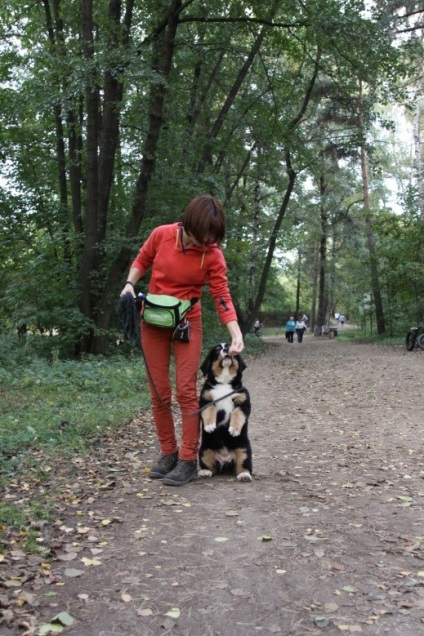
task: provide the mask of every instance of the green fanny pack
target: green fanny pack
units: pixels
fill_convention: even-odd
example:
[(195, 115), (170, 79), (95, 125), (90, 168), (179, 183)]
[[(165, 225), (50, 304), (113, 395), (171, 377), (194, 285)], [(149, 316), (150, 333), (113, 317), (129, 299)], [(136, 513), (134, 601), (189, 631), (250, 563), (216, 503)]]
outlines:
[(198, 297), (190, 300), (185, 300), (167, 295), (157, 295), (148, 293), (146, 294), (140, 293), (138, 296), (142, 303), (142, 307), (141, 314), (144, 322), (155, 326), (169, 328), (176, 328), (177, 326), (190, 310), (194, 304), (198, 301)]

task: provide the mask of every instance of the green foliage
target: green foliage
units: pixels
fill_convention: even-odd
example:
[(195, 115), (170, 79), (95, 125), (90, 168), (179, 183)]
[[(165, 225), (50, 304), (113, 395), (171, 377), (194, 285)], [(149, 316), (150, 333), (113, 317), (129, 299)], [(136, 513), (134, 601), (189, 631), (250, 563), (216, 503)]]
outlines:
[(406, 333), (395, 336), (381, 336), (376, 333), (366, 333), (359, 329), (339, 329), (337, 338), (341, 341), (363, 343), (372, 343), (377, 345), (396, 346), (405, 346), (405, 339)]
[[(0, 382), (3, 387), (3, 414), (0, 426), (0, 455), (3, 469), (8, 471), (18, 469), (24, 454), (41, 445), (56, 449), (58, 453), (68, 449), (75, 451), (84, 451), (108, 429), (119, 426), (149, 404), (148, 392), (141, 357), (138, 351), (128, 356), (117, 356), (110, 358), (88, 358), (81, 362), (55, 360), (50, 363), (29, 353), (26, 345), (19, 344), (4, 335), (1, 339), (2, 357), (0, 371)], [(15, 356), (9, 357), (7, 352), (13, 349)]]
[[(128, 262), (116, 260), (125, 245), (133, 253), (155, 225), (177, 220), (188, 199), (203, 190), (219, 195), (226, 203), (229, 236), (225, 247), (233, 298), (247, 320), (259, 294), (262, 272), (287, 183), (284, 154), (288, 148), (297, 174), (296, 188), (277, 241), (278, 258), (285, 249), (299, 249), (302, 255), (301, 304), (310, 307), (315, 246), (319, 236), (318, 206), (309, 187), (324, 166), (330, 175), (333, 169), (324, 163), (324, 147), (353, 162), (346, 170), (339, 169), (326, 203), (332, 221), (357, 189), (357, 148), (364, 131), (358, 128), (358, 88), (360, 80), (368, 89), (364, 103), (365, 126), (376, 116), (372, 108), (377, 100), (387, 100), (406, 71), (401, 61), (402, 47), (393, 46), (381, 15), (365, 15), (362, 0), (295, 3), (291, 0), (254, 2), (212, 0), (206, 10), (202, 3), (190, 3), (181, 10), (167, 75), (164, 53), (168, 4), (150, 1), (135, 3), (128, 42), (123, 24), (111, 24), (107, 3), (94, 0), (93, 58), (88, 59), (83, 45), (80, 4), (60, 2), (60, 20), (47, 25), (46, 3), (29, 4), (11, 0), (0, 13), (0, 34), (4, 35), (1, 56), (0, 108), (3, 118), (0, 139), (3, 155), (0, 201), (0, 318), (8, 328), (26, 325), (32, 332), (57, 335), (60, 358), (70, 354), (77, 339), (107, 335), (107, 342), (114, 340), (113, 308)], [(90, 206), (87, 188), (105, 167), (91, 171), (87, 161), (90, 126), (87, 108), (87, 92), (97, 90), (99, 118), (109, 111), (117, 114), (116, 124), (103, 126), (96, 149), (97, 157), (110, 160), (114, 167), (110, 192), (99, 192), (97, 199), (107, 196), (105, 217), (95, 226), (105, 228), (98, 242), (89, 234)], [(297, 273), (284, 266), (284, 279), (274, 265), (267, 280), (262, 310), (279, 312), (293, 305), (293, 282)], [(341, 232), (330, 233), (329, 240), (338, 241), (336, 292), (352, 314), (357, 300), (349, 292), (352, 275), (339, 265), (350, 267), (353, 260), (347, 256), (350, 228), (346, 225)], [(259, 51), (242, 81), (236, 82), (260, 32), (263, 36)], [(101, 147), (102, 135), (110, 133), (117, 125), (119, 142), (111, 157), (106, 155), (111, 143)], [(307, 110), (300, 115), (319, 53), (319, 72)], [(128, 223), (138, 199), (140, 183), (145, 189), (139, 213), (143, 226)], [(116, 95), (109, 104), (107, 91), (115, 79), (122, 83), (122, 100)], [(354, 263), (361, 276), (356, 286), (359, 296), (370, 283)], [(156, 102), (159, 87), (165, 91), (163, 110), (151, 109)], [(415, 285), (398, 304), (411, 304), (411, 293), (420, 296)], [(400, 289), (387, 267), (387, 281), (391, 290)], [(28, 340), (33, 351), (50, 348), (36, 340)], [(156, 147), (150, 145), (156, 123), (160, 128)], [(410, 206), (416, 206), (417, 193), (410, 187)], [(106, 283), (118, 269), (120, 278), (107, 288)], [(142, 174), (143, 162), (152, 160), (152, 166)], [(88, 303), (81, 303), (82, 292), (88, 290)], [(76, 144), (75, 156), (70, 156), (71, 140)], [(409, 56), (418, 53), (410, 45)], [(394, 268), (400, 278), (400, 262)]]

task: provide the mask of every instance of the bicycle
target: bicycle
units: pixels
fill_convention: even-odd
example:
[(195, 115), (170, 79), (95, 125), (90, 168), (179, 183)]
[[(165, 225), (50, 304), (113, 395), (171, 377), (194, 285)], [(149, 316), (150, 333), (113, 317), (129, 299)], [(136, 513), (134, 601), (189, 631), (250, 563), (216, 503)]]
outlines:
[(410, 328), (410, 329), (406, 337), (406, 349), (409, 351), (413, 351), (415, 347), (419, 347), (424, 350), (424, 325), (419, 327)]

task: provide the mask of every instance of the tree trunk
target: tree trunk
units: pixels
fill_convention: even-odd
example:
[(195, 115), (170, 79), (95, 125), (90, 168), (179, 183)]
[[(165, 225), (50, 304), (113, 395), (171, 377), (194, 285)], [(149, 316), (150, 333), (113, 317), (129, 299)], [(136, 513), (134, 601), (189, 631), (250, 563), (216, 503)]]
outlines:
[[(158, 81), (156, 77), (152, 80), (150, 87), (149, 116), (148, 131), (144, 145), (140, 170), (135, 189), (131, 216), (127, 228), (126, 235), (127, 239), (123, 244), (119, 253), (112, 263), (109, 269), (105, 286), (102, 293), (97, 321), (97, 326), (101, 332), (105, 331), (109, 325), (111, 316), (115, 308), (113, 301), (119, 283), (130, 264), (132, 253), (130, 242), (138, 233), (144, 214), (149, 186), (155, 165), (157, 145), (165, 117), (164, 112), (166, 93), (167, 79), (171, 70), (178, 22), (178, 14), (183, 0), (173, 0), (170, 6), (166, 30), (161, 30), (154, 42), (153, 48), (152, 65), (154, 71), (161, 76), (162, 81)], [(105, 336), (101, 335), (95, 337), (91, 352), (103, 352), (105, 345)]]
[(289, 178), (285, 193), (271, 234), (268, 248), (261, 277), (257, 294), (251, 313), (245, 317), (240, 317), (240, 327), (243, 334), (247, 333), (250, 325), (259, 314), (259, 310), (265, 296), (266, 286), (274, 254), (278, 233), (281, 227), (282, 222), (285, 216), (292, 192), (295, 184), (296, 174), (292, 167), (290, 153), (289, 149), (286, 149), (285, 154), (286, 166), (286, 170)]
[(321, 231), (319, 246), (319, 274), (318, 297), (318, 306), (316, 322), (314, 333), (316, 335), (321, 335), (323, 326), (326, 324), (326, 317), (328, 300), (327, 299), (326, 270), (327, 265), (326, 261), (327, 257), (328, 225), (328, 219), (326, 207), (324, 199), (327, 191), (327, 186), (324, 175), (320, 176), (320, 209)]
[[(58, 170), (59, 195), (60, 207), (61, 230), (64, 253), (64, 259), (70, 274), (72, 262), (69, 232), (68, 213), (68, 196), (67, 189), (66, 158), (63, 121), (61, 105), (58, 103), (53, 106), (56, 134), (56, 154)], [(46, 25), (50, 44), (53, 50), (62, 49), (63, 37), (63, 25), (59, 15), (59, 0), (55, 0), (54, 4), (55, 20), (55, 25), (52, 16), (48, 0), (43, 0), (46, 19)]]
[(385, 332), (385, 324), (383, 307), (379, 280), (374, 235), (371, 220), (371, 213), (369, 199), (369, 189), (368, 174), (366, 162), (366, 153), (364, 145), (361, 145), (361, 168), (363, 188), (365, 216), (365, 226), (367, 243), (370, 259), (370, 267), (371, 285), (373, 294), (377, 327), (377, 333), (382, 336)]
[(255, 302), (251, 313), (245, 317), (240, 317), (240, 325), (243, 335), (247, 332), (251, 323), (255, 320), (258, 314), (265, 295), (268, 278), (279, 232), (293, 191), (296, 178), (296, 173), (293, 168), (291, 160), (290, 145), (290, 134), (292, 134), (300, 123), (306, 112), (318, 74), (321, 55), (320, 49), (318, 49), (316, 55), (314, 69), (301, 105), (297, 114), (292, 120), (288, 127), (288, 141), (284, 153), (285, 162), (288, 179), (288, 183), (286, 189), (270, 238), (267, 252)]
[[(86, 137), (87, 141), (86, 156), (86, 177), (87, 181), (85, 239), (80, 265), (79, 278), (79, 288), (80, 292), (79, 307), (84, 316), (93, 320), (94, 316), (93, 298), (98, 282), (93, 275), (95, 270), (98, 233), (98, 156), (99, 126), (99, 114), (100, 104), (98, 80), (94, 62), (93, 9), (92, 0), (82, 0), (82, 9), (81, 13), (82, 25), (83, 53), (87, 67), (91, 69), (87, 74), (86, 83)], [(82, 351), (89, 351), (94, 330), (90, 330), (82, 339)]]
[[(363, 192), (365, 219), (365, 227), (367, 243), (370, 259), (370, 270), (371, 284), (374, 300), (377, 327), (377, 331), (379, 335), (385, 334), (385, 326), (384, 313), (379, 280), (374, 236), (371, 219), (371, 211), (369, 195), (369, 184), (365, 146), (363, 140), (360, 147), (361, 159), (361, 169)], [(360, 84), (359, 104), (360, 106), (360, 126), (362, 131), (363, 139), (365, 133), (362, 112), (362, 84)]]
[(421, 118), (422, 100), (416, 95), (413, 130), (414, 144), (414, 166), (416, 175), (418, 203), (421, 221), (422, 219), (424, 222), (424, 172), (422, 163), (421, 144)]
[(228, 113), (234, 102), (240, 88), (247, 75), (248, 72), (252, 65), (259, 50), (261, 44), (265, 36), (265, 29), (262, 29), (261, 33), (257, 36), (255, 41), (248, 56), (239, 72), (221, 109), (211, 129), (208, 134), (208, 140), (205, 146), (202, 157), (198, 164), (196, 172), (198, 174), (203, 173), (205, 169), (212, 161), (212, 156), (213, 142), (217, 137)]
[(301, 254), (299, 250), (298, 255), (297, 273), (296, 286), (296, 290), (295, 311), (295, 317), (297, 318), (299, 314), (300, 304), (300, 300), (301, 278)]
[(312, 296), (311, 303), (310, 324), (310, 328), (313, 333), (315, 333), (316, 317), (317, 292), (318, 290), (319, 266), (319, 244), (315, 242), (313, 253), (312, 278)]

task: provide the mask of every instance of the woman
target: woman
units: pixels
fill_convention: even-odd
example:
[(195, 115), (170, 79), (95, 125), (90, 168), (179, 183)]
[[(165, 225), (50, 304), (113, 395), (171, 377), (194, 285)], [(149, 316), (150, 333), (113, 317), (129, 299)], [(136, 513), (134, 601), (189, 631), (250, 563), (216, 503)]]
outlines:
[(285, 331), (286, 339), (289, 343), (293, 343), (293, 338), (296, 326), (293, 315), (292, 317), (291, 315), (289, 319), (286, 323)]
[(302, 344), (304, 331), (306, 330), (306, 324), (303, 318), (303, 315), (299, 315), (298, 319), (296, 322), (295, 328), (297, 336), (297, 342)]
[[(129, 292), (135, 296), (134, 287), (150, 267), (152, 271), (149, 287), (149, 293), (171, 295), (181, 299), (200, 298), (203, 287), (206, 283), (213, 297), (220, 320), (228, 329), (231, 340), (230, 353), (239, 354), (245, 347), (228, 287), (225, 258), (219, 245), (225, 238), (225, 216), (222, 204), (218, 199), (209, 195), (201, 195), (190, 201), (182, 216), (182, 222), (157, 227), (147, 239), (130, 268), (121, 296)], [(164, 480), (166, 485), (183, 486), (197, 477), (197, 456), (200, 427), (200, 417), (198, 411), (197, 374), (202, 348), (201, 300), (195, 303), (187, 316), (190, 323), (190, 341), (186, 343), (172, 340), (174, 329), (153, 326), (143, 322), (141, 340), (148, 371), (150, 391), (156, 428), (162, 455), (150, 473), (150, 477)], [(175, 357), (176, 397), (182, 413), (182, 442), (179, 450), (171, 408), (171, 390), (170, 369), (171, 351)]]

